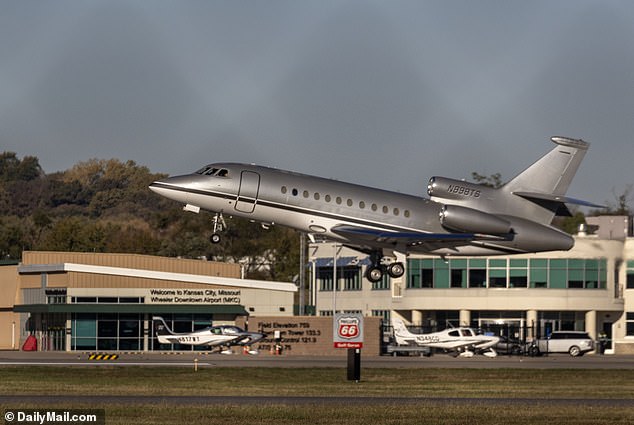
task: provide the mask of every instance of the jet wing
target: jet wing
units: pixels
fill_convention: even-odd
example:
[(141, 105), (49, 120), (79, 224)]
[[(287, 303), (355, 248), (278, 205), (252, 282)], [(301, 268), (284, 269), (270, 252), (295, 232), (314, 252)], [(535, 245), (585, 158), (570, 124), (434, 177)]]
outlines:
[(403, 244), (411, 246), (426, 244), (441, 244), (454, 245), (458, 243), (472, 241), (480, 238), (476, 234), (470, 233), (435, 233), (413, 232), (395, 232), (348, 225), (340, 225), (332, 228), (332, 232), (347, 238), (353, 240), (386, 244)]

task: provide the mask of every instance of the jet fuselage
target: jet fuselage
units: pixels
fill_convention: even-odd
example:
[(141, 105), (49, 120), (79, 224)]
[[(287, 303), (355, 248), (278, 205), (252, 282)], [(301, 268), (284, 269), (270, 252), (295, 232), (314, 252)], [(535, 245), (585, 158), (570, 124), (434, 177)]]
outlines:
[[(573, 242), (570, 236), (554, 228), (519, 217), (506, 215), (501, 211), (480, 211), (457, 206), (459, 230), (449, 228), (440, 220), (444, 209), (450, 205), (424, 198), (318, 177), (261, 166), (236, 163), (216, 163), (191, 174), (168, 178), (151, 184), (150, 190), (186, 205), (186, 209), (194, 211), (200, 209), (251, 219), (265, 224), (287, 226), (303, 232), (369, 250), (384, 249), (405, 252), (413, 252), (446, 255), (489, 255), (571, 249)], [(479, 232), (479, 223), (488, 224), (494, 224), (483, 229), (503, 229), (497, 233)], [(470, 192), (463, 190), (465, 200), (474, 195)]]

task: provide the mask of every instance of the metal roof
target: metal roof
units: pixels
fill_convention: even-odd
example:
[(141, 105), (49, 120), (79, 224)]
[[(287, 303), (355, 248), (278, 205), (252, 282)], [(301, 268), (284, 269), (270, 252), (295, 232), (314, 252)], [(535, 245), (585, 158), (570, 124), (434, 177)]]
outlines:
[(254, 289), (262, 289), (289, 292), (295, 292), (298, 290), (296, 285), (292, 283), (230, 278), (224, 277), (155, 271), (151, 270), (137, 269), (69, 263), (61, 263), (57, 264), (46, 264), (20, 265), (17, 272), (21, 274), (67, 272), (73, 272), (142, 278), (181, 282), (198, 283), (202, 284)]

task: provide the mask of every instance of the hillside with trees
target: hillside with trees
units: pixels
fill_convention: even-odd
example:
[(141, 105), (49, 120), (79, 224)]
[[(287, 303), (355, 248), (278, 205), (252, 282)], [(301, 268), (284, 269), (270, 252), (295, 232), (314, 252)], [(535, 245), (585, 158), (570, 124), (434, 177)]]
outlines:
[(291, 281), (299, 272), (299, 235), (294, 231), (276, 227), (266, 230), (254, 223), (236, 218), (227, 220), (229, 228), (223, 235), (222, 243), (215, 245), (210, 243), (212, 215), (203, 211), (199, 214), (184, 213), (179, 204), (156, 195), (147, 188), (151, 182), (166, 177), (132, 161), (123, 162), (117, 159), (103, 160), (93, 159), (79, 163), (66, 171), (48, 174), (43, 171), (36, 157), (29, 156), (19, 159), (14, 152), (0, 153), (0, 255), (2, 260), (20, 260), (23, 250), (39, 250), (130, 253), (236, 262), (240, 260), (246, 266), (247, 276), (251, 278)]
[[(67, 171), (46, 174), (41, 168), (38, 158), (28, 155), (20, 160), (14, 152), (0, 153), (0, 260), (20, 260), (23, 250), (32, 250), (132, 253), (244, 263), (248, 278), (290, 281), (297, 276), (299, 268), (299, 234), (293, 230), (274, 226), (267, 230), (247, 220), (226, 217), (229, 227), (223, 234), (221, 243), (213, 244), (209, 241), (212, 231), (211, 214), (203, 211), (199, 214), (182, 212), (181, 205), (155, 194), (148, 189), (149, 183), (167, 176), (130, 161), (92, 159), (77, 164)], [(630, 186), (621, 194), (614, 193), (615, 201), (608, 210), (596, 212), (602, 214), (629, 215)], [(570, 233), (576, 232), (579, 224), (586, 222), (583, 212), (573, 210), (573, 217), (557, 218), (554, 224)], [(499, 173), (489, 176), (473, 173), (472, 177), (475, 182), (497, 188), (503, 184)]]

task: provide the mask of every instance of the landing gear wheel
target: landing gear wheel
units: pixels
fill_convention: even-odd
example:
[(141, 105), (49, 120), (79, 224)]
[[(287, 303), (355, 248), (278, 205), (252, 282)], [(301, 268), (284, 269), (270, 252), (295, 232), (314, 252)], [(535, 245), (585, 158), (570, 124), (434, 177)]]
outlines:
[(216, 244), (217, 244), (221, 241), (221, 237), (219, 234), (215, 233), (211, 235), (210, 239), (211, 243)]
[(403, 263), (399, 262), (394, 262), (396, 263), (392, 263), (387, 267), (387, 271), (390, 277), (394, 278), (398, 278), (402, 276), (405, 272), (405, 269)]
[(371, 266), (367, 269), (366, 273), (366, 277), (369, 281), (374, 283), (382, 280), (384, 272), (383, 271), (382, 267), (378, 266)]

